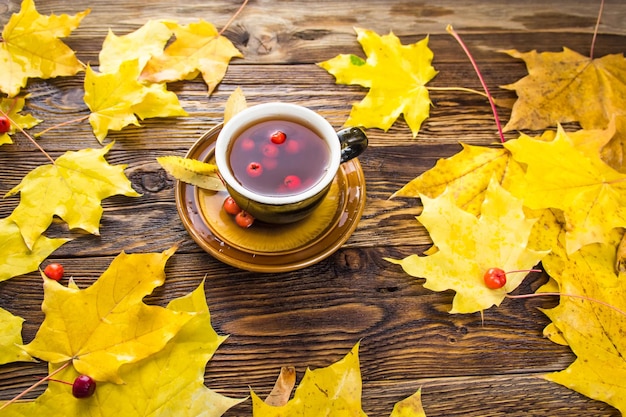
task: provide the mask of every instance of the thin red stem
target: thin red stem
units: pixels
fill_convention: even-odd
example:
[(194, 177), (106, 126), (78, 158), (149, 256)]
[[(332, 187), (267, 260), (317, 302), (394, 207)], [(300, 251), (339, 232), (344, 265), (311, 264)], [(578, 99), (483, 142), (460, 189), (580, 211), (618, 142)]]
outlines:
[(506, 295), (507, 298), (516, 299), (532, 298), (536, 297), (547, 296), (563, 296), (567, 297), (580, 299), (589, 301), (594, 302), (609, 308), (626, 317), (626, 312), (612, 305), (601, 300), (596, 299), (580, 295), (555, 292), (547, 292), (543, 293), (526, 294), (518, 295)]
[(57, 128), (71, 124), (75, 123), (79, 123), (89, 118), (90, 116), (91, 115), (87, 115), (72, 120), (66, 121), (50, 127), (42, 131), (35, 134), (35, 137), (39, 137)]
[(604, 0), (601, 0), (599, 9), (598, 16), (595, 26), (592, 40), (590, 50), (590, 59), (593, 59), (594, 55), (594, 49), (601, 19), (602, 14), (603, 12), (604, 4)]
[(232, 23), (241, 12), (244, 8), (248, 2), (248, 0), (244, 0), (243, 4), (242, 4), (232, 17), (229, 20), (226, 24), (220, 31), (218, 35), (221, 36), (224, 32)]
[(47, 376), (43, 378), (10, 400), (0, 406), (0, 410), (5, 408), (36, 388), (40, 385), (49, 380), (55, 375), (59, 373), (70, 365), (72, 361), (68, 361)]
[(533, 272), (543, 272), (542, 270), (538, 269), (528, 269), (526, 270), (520, 270), (506, 271), (505, 274), (516, 273), (524, 272), (528, 273)]
[(502, 144), (505, 140), (502, 128), (495, 104), (492, 96), (489, 91), (485, 81), (474, 59), (469, 50), (463, 41), (460, 37), (454, 30), (451, 25), (448, 25), (446, 29), (457, 41), (460, 45), (468, 57), (477, 75), (486, 94), (490, 104), (498, 131), (500, 138)]

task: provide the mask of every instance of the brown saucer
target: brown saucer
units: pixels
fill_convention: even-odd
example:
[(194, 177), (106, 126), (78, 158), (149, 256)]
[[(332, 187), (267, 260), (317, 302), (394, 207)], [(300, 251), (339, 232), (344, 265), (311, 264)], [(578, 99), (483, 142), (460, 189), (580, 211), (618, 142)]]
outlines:
[[(283, 272), (297, 270), (314, 264), (328, 257), (343, 245), (355, 230), (364, 208), (366, 191), (364, 175), (358, 160), (355, 158), (342, 164), (329, 193), (322, 204), (308, 217), (295, 223), (284, 225), (275, 225), (256, 222), (250, 229), (243, 229), (236, 225), (233, 218), (222, 210), (222, 204), (227, 195), (225, 191), (218, 192), (206, 190), (178, 181), (175, 189), (176, 203), (179, 215), (186, 229), (197, 244), (214, 257), (227, 264), (246, 270), (258, 272)], [(185, 157), (213, 163), (214, 142), (223, 125), (218, 125), (204, 134), (189, 150)]]

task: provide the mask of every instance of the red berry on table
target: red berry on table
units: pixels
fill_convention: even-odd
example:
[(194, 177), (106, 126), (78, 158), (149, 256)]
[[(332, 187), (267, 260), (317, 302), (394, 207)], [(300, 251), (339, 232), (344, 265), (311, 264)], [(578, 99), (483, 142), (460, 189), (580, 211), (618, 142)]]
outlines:
[(225, 211), (229, 214), (234, 215), (238, 214), (241, 210), (241, 209), (236, 202), (231, 196), (227, 196), (223, 203), (223, 207)]
[(293, 190), (299, 188), (301, 185), (301, 181), (299, 177), (295, 175), (287, 175), (284, 180), (284, 184), (289, 190)]
[(251, 227), (254, 222), (254, 217), (245, 211), (241, 210), (235, 217), (235, 221), (237, 225), (243, 228), (247, 228)]
[(262, 166), (260, 163), (256, 162), (252, 162), (248, 165), (247, 170), (247, 172), (249, 176), (253, 177), (257, 177), (261, 175), (263, 170)]
[(75, 398), (87, 398), (93, 395), (95, 391), (96, 387), (96, 382), (90, 376), (84, 375), (79, 375), (74, 381), (72, 385), (72, 393)]
[(62, 265), (58, 263), (52, 263), (48, 265), (44, 268), (44, 273), (47, 277), (56, 281), (58, 281), (63, 277), (64, 273), (64, 269)]
[(5, 133), (9, 132), (11, 127), (11, 123), (7, 117), (3, 115), (0, 115), (0, 133)]
[(278, 156), (280, 152), (278, 146), (272, 143), (268, 143), (262, 146), (262, 152), (264, 156), (270, 158), (274, 158)]
[(491, 289), (498, 289), (503, 287), (506, 283), (506, 272), (499, 268), (489, 268), (485, 273), (483, 278), (486, 286)]
[(270, 135), (270, 141), (276, 144), (281, 144), (285, 142), (286, 138), (286, 134), (283, 132), (279, 130), (277, 130)]

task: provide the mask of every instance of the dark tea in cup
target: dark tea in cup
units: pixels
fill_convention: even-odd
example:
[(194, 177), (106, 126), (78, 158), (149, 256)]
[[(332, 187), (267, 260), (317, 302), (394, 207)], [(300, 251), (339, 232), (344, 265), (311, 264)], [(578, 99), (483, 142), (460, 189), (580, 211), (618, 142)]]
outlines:
[(233, 140), (228, 159), (234, 177), (245, 188), (259, 194), (276, 197), (299, 194), (316, 185), (324, 176), (330, 165), (330, 151), (326, 142), (312, 129), (294, 121), (273, 119), (259, 122), (245, 129)]

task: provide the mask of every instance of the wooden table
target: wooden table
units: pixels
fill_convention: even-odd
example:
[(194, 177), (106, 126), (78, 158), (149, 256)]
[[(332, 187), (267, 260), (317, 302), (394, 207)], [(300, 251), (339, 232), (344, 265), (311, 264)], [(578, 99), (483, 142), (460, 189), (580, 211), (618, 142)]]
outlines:
[[(587, 55), (600, 2), (559, 0), (514, 2), (500, 1), (412, 1), (383, 0), (257, 1), (249, 3), (225, 34), (246, 57), (233, 60), (222, 83), (210, 98), (201, 79), (171, 84), (190, 117), (145, 120), (142, 128), (130, 127), (107, 137), (117, 142), (106, 159), (112, 164), (129, 164), (126, 173), (142, 198), (114, 197), (105, 200), (100, 236), (85, 235), (54, 224), (50, 233), (77, 237), (49, 257), (64, 264), (67, 272), (85, 286), (97, 278), (121, 250), (130, 253), (160, 252), (179, 242), (181, 247), (166, 265), (167, 281), (147, 301), (161, 305), (192, 290), (206, 277), (206, 294), (216, 332), (230, 336), (206, 367), (206, 385), (226, 395), (243, 398), (252, 388), (263, 397), (270, 391), (281, 366), (295, 365), (300, 380), (306, 367), (326, 367), (342, 358), (359, 339), (363, 390), (363, 410), (370, 416), (389, 416), (394, 404), (422, 388), (423, 405), (428, 416), (619, 416), (614, 408), (539, 378), (544, 373), (565, 369), (575, 358), (571, 351), (544, 338), (541, 331), (549, 322), (537, 308), (554, 306), (551, 300), (507, 301), (481, 315), (449, 315), (453, 293), (434, 293), (382, 258), (420, 253), (430, 246), (426, 231), (414, 221), (421, 208), (419, 200), (389, 198), (392, 193), (442, 159), (460, 151), (459, 142), (486, 145), (499, 139), (487, 101), (477, 95), (451, 91), (433, 91), (431, 115), (414, 140), (403, 120), (386, 132), (369, 128), (370, 147), (360, 158), (367, 182), (367, 203), (357, 230), (335, 254), (313, 266), (292, 272), (265, 274), (243, 271), (222, 263), (200, 249), (181, 224), (175, 204), (174, 182), (154, 159), (162, 155), (184, 155), (201, 134), (222, 121), (225, 102), (236, 87), (242, 87), (249, 104), (278, 100), (313, 107), (339, 129), (347, 119), (351, 106), (365, 95), (363, 87), (336, 85), (333, 77), (314, 64), (346, 52), (364, 56), (352, 28), (370, 28), (382, 35), (392, 30), (406, 45), (429, 35), (437, 76), (429, 85), (439, 87), (459, 86), (482, 89), (467, 57), (445, 29), (451, 23), (471, 49), (495, 97), (514, 99), (513, 93), (497, 88), (526, 76), (525, 64), (497, 51), (504, 49), (559, 51), (565, 46)], [(202, 18), (222, 28), (240, 5), (238, 1), (158, 0), (133, 2), (112, 0), (37, 0), (41, 14), (92, 11), (67, 41), (83, 62), (98, 65), (98, 52), (109, 28), (119, 35), (135, 30), (150, 19), (173, 19), (185, 24)], [(30, 82), (29, 111), (45, 121), (36, 131), (89, 113), (83, 101), (82, 76)], [(26, 343), (31, 340), (43, 318), (41, 280), (36, 272), (0, 283), (0, 306), (26, 319), (23, 332)], [(14, 143), (0, 148), (0, 194), (4, 195), (35, 167), (46, 163), (45, 157), (19, 134)], [(626, 2), (607, 0), (595, 54), (623, 53), (626, 46)], [(60, 127), (38, 141), (54, 158), (67, 151), (99, 146), (88, 123)], [(0, 398), (9, 399), (46, 373), (46, 365), (17, 363), (0, 367)], [(0, 1), (0, 22), (4, 25), (12, 12), (20, 11), (18, 0)], [(7, 217), (18, 202), (17, 198), (0, 199), (0, 216)], [(226, 416), (251, 416), (250, 400), (230, 410)], [(531, 292), (545, 280), (539, 277), (522, 285), (521, 292)], [(506, 121), (510, 113), (501, 107), (501, 118)]]

